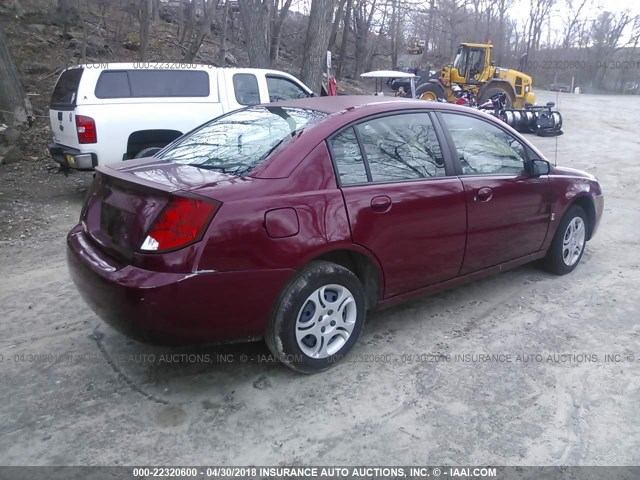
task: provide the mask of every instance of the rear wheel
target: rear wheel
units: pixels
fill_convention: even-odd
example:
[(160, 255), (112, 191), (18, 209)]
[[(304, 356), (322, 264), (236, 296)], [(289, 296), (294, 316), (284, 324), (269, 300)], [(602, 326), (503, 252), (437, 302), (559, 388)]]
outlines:
[(363, 286), (359, 280), (350, 270), (333, 263), (322, 261), (315, 261), (306, 266), (283, 290), (265, 332), (265, 340), (272, 353), (283, 363), (294, 370), (304, 373), (313, 373), (324, 370), (332, 366), (351, 350), (360, 335), (364, 324), (366, 304)]
[(502, 88), (495, 87), (493, 88), (489, 88), (482, 93), (479, 100), (479, 105), (487, 101), (493, 97), (502, 93), (505, 93), (506, 97), (506, 102), (505, 109), (512, 109), (513, 105), (513, 102), (509, 92)]
[(134, 158), (140, 158), (149, 157), (154, 155), (159, 151), (160, 151), (162, 147), (149, 147), (142, 150), (136, 154)]
[(416, 90), (416, 95), (418, 99), (434, 101), (445, 100), (445, 94), (444, 90), (441, 86), (437, 84), (432, 82), (428, 82), (419, 86)]
[(563, 275), (571, 272), (576, 268), (582, 257), (586, 245), (587, 225), (587, 217), (585, 212), (580, 206), (574, 205), (568, 209), (563, 217), (546, 256), (544, 265), (546, 269), (552, 273), (559, 275)]

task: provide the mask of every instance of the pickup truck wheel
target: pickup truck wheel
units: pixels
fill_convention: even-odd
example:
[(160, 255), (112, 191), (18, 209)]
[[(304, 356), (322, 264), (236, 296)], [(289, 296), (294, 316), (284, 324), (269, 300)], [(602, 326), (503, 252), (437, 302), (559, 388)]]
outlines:
[(554, 237), (544, 262), (545, 269), (557, 275), (564, 275), (571, 272), (576, 268), (582, 257), (586, 246), (587, 218), (585, 211), (580, 206), (574, 205), (569, 208), (563, 217)]
[(268, 324), (265, 335), (267, 345), (273, 354), (288, 367), (301, 373), (315, 373), (331, 367), (350, 351), (356, 342), (364, 326), (366, 301), (363, 286), (357, 277), (349, 270), (339, 265), (324, 261), (314, 261), (302, 269), (283, 290)]
[(149, 147), (142, 150), (136, 154), (134, 158), (139, 158), (150, 157), (154, 155), (159, 151), (161, 150), (161, 147)]

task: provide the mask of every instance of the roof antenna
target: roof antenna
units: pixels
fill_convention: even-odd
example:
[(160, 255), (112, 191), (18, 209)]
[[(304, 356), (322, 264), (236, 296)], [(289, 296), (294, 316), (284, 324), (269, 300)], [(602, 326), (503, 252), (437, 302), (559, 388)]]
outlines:
[[(558, 136), (556, 136), (555, 139), (555, 149), (554, 166), (557, 166), (558, 148)], [(556, 107), (559, 112), (560, 108), (560, 91), (557, 91)]]

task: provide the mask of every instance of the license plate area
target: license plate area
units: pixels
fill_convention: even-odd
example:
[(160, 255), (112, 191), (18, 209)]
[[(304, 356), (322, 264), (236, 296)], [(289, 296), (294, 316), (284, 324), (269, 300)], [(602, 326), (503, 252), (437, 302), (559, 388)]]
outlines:
[(101, 218), (100, 225), (101, 229), (111, 240), (115, 244), (122, 247), (130, 247), (131, 223), (133, 219), (133, 214), (129, 212), (119, 209), (107, 203), (102, 203), (101, 208)]

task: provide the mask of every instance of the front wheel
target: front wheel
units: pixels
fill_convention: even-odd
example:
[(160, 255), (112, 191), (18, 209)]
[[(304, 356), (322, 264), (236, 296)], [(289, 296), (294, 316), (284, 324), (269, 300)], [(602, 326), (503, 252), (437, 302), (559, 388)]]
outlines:
[(419, 86), (416, 90), (416, 95), (418, 99), (433, 101), (441, 101), (445, 100), (445, 92), (443, 88), (438, 83), (429, 82)]
[(481, 105), (493, 97), (502, 93), (504, 93), (506, 98), (505, 109), (509, 110), (513, 108), (513, 102), (511, 97), (507, 91), (502, 88), (493, 87), (495, 88), (490, 88), (484, 91), (480, 96), (478, 103)]
[(265, 338), (267, 345), (273, 354), (288, 367), (303, 373), (313, 373), (324, 370), (332, 366), (351, 350), (358, 338), (364, 325), (366, 305), (364, 290), (360, 281), (350, 270), (333, 263), (322, 261), (314, 261), (302, 269), (284, 289), (279, 298), (266, 329)]
[(568, 209), (564, 215), (545, 258), (545, 268), (552, 273), (559, 275), (564, 275), (571, 272), (576, 268), (582, 257), (586, 246), (587, 226), (587, 219), (585, 211), (580, 206), (574, 205)]

